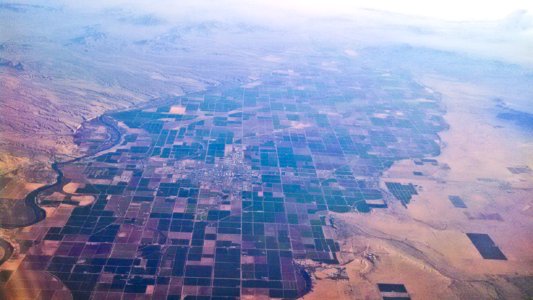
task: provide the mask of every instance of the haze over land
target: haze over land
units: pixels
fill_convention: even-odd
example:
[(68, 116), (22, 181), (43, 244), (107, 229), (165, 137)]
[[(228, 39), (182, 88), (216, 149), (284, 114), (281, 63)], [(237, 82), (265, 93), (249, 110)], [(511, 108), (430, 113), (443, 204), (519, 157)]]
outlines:
[[(532, 241), (533, 139), (533, 7), (528, 1), (506, 1), (498, 4), (456, 1), (439, 4), (414, 1), (283, 1), (195, 1), (191, 3), (115, 1), (28, 1), (0, 2), (0, 181), (1, 267), (0, 296), (37, 295), (51, 281), (59, 298), (139, 293), (154, 296), (214, 296), (226, 293), (246, 297), (370, 298), (392, 296), (455, 298), (530, 298), (533, 270)], [(100, 253), (104, 258), (143, 258), (127, 276), (91, 265), (91, 249), (71, 261), (65, 247), (76, 248), (75, 242), (121, 249)], [(239, 282), (220, 287), (215, 253), (239, 249)], [(174, 264), (185, 247), (189, 252), (185, 270), (213, 270), (213, 276), (183, 277)], [(467, 233), (486, 234), (496, 245), (489, 256)], [(92, 268), (94, 286), (79, 288), (73, 274)], [(279, 277), (262, 271), (269, 261), (287, 262)], [(99, 220), (89, 228), (78, 228), (79, 214)], [(189, 231), (206, 225), (205, 239), (192, 239)], [(247, 209), (251, 210), (259, 225), (249, 235)], [(118, 228), (111, 241), (94, 233), (107, 228)], [(73, 270), (58, 272), (55, 260), (70, 261)], [(157, 248), (157, 259), (144, 257), (146, 244)], [(269, 254), (248, 251), (252, 241)], [(24, 284), (41, 275), (45, 278), (33, 287)], [(260, 240), (277, 240), (272, 250)], [(218, 225), (227, 213), (230, 225)], [(279, 278), (291, 282), (280, 288)], [(200, 278), (213, 278), (206, 286)], [(41, 259), (50, 263), (40, 265), (34, 262)], [(173, 213), (169, 218), (160, 207)], [(154, 233), (163, 230), (165, 239)]]

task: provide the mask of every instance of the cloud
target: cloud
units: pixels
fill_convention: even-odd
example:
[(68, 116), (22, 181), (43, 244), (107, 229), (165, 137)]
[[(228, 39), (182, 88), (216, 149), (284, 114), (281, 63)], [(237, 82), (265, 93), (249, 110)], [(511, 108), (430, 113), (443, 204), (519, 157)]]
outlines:
[(152, 1), (128, 0), (104, 0), (82, 1), (58, 0), (52, 1), (32, 0), (20, 2), (43, 4), (53, 4), (86, 10), (98, 10), (114, 8), (126, 8), (142, 12), (146, 14), (156, 14), (170, 18), (187, 18), (204, 16), (211, 18), (224, 18), (228, 17), (251, 18), (258, 20), (270, 20), (276, 16), (280, 22), (282, 17), (311, 18), (347, 16), (357, 16), (362, 9), (385, 11), (413, 17), (421, 17), (451, 21), (484, 21), (501, 19), (517, 10), (533, 11), (533, 1), (523, 0), (489, 1), (479, 0), (455, 0), (441, 1), (407, 0), (400, 1), (394, 0), (290, 0), (283, 1), (251, 0), (207, 0), (185, 1), (164, 0)]
[[(185, 1), (163, 0), (156, 1), (118, 0), (71, 1), (63, 0), (49, 1), (33, 0), (25, 3), (60, 6), (66, 10), (85, 15), (104, 15), (123, 22), (127, 21), (132, 25), (147, 25), (159, 27), (181, 25), (208, 21), (227, 22), (234, 24), (250, 24), (324, 41), (340, 43), (350, 43), (361, 46), (388, 43), (405, 43), (413, 45), (460, 52), (533, 66), (533, 17), (533, 1), (519, 0), (494, 1), (462, 0), (449, 0), (444, 2), (411, 0), (398, 1), (392, 0), (375, 0), (371, 1), (351, 0), (289, 0), (283, 1), (231, 0), (207, 0)], [(125, 30), (120, 25), (109, 24), (121, 30)]]

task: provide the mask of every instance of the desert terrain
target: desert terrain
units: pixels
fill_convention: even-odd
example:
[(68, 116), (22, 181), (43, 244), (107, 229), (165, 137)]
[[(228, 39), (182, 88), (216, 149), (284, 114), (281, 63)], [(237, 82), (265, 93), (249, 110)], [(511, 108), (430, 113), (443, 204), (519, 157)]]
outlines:
[[(392, 181), (415, 184), (418, 192), (406, 208), (394, 199), (387, 210), (375, 210), (368, 214), (351, 213), (334, 215), (337, 229), (332, 229), (341, 241), (341, 270), (347, 276), (341, 281), (323, 272), (338, 273), (340, 268), (322, 265), (324, 271), (315, 275), (313, 291), (303, 299), (374, 299), (380, 297), (377, 283), (403, 283), (412, 299), (482, 299), (517, 299), (530, 297), (531, 293), (533, 254), (530, 250), (533, 246), (531, 239), (533, 210), (532, 206), (533, 174), (530, 170), (515, 174), (508, 168), (532, 165), (533, 141), (522, 129), (495, 119), (488, 107), (492, 107), (490, 92), (479, 87), (439, 77), (426, 77), (421, 82), (441, 93), (447, 112), (444, 117), (451, 129), (440, 134), (443, 149), (441, 155), (434, 157), (439, 163), (418, 165), (412, 160), (405, 160), (394, 164), (382, 177), (382, 182)], [(467, 237), (468, 232), (487, 233), (507, 256), (507, 260), (484, 260)], [(457, 208), (448, 200), (448, 195), (460, 195), (468, 208)], [(422, 172), (422, 176), (413, 174), (414, 171)]]

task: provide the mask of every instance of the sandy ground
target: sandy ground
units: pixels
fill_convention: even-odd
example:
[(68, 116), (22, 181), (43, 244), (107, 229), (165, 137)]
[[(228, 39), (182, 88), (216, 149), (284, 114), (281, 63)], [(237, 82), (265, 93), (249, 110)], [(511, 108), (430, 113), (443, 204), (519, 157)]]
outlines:
[(0, 175), (3, 175), (17, 169), (18, 168), (23, 165), (27, 165), (31, 162), (28, 158), (24, 157), (19, 157), (6, 153), (0, 152)]
[[(11, 275), (10, 279), (4, 288), (0, 290), (0, 296), (4, 299), (73, 299), (72, 295), (66, 286), (59, 279), (47, 272), (35, 271), (16, 271)], [(49, 294), (45, 295), (41, 294), (42, 290), (47, 290)]]
[(75, 194), (76, 190), (80, 187), (80, 183), (78, 183), (70, 182), (63, 186), (63, 191), (68, 194)]
[(169, 113), (172, 114), (177, 114), (182, 115), (186, 113), (186, 107), (179, 105), (173, 105), (175, 106), (171, 106)]
[(76, 201), (80, 204), (77, 205), (82, 206), (87, 206), (95, 202), (95, 197), (91, 195), (81, 195), (79, 196), (73, 196), (72, 195), (71, 200)]
[[(338, 229), (336, 233), (341, 246), (340, 258), (349, 280), (315, 279), (313, 291), (303, 299), (370, 299), (381, 298), (376, 283), (403, 283), (412, 299), (491, 299), (502, 298), (515, 299), (531, 297), (522, 289), (512, 283), (516, 277), (533, 276), (533, 239), (531, 233), (533, 229), (533, 173), (513, 174), (507, 167), (533, 165), (533, 141), (517, 128), (494, 119), (488, 110), (494, 106), (489, 93), (472, 86), (439, 78), (424, 78), (424, 84), (442, 93), (447, 112), (445, 117), (451, 128), (440, 135), (444, 144), (443, 151), (437, 159), (438, 165), (425, 164), (420, 166), (409, 160), (398, 162), (382, 176), (382, 188), (385, 181), (411, 183), (417, 186), (419, 195), (414, 197), (407, 209), (400, 205), (398, 201), (392, 203), (388, 209), (376, 210), (369, 214), (335, 214)], [(467, 237), (466, 232), (488, 233), (509, 260), (484, 260)], [(455, 208), (448, 199), (448, 195), (459, 195), (464, 201), (468, 208)], [(423, 176), (413, 175), (413, 171), (423, 172)], [(532, 278), (526, 280), (525, 287), (532, 282)]]
[(41, 183), (32, 183), (26, 182), (17, 178), (13, 179), (5, 186), (0, 190), (0, 198), (9, 199), (13, 199), (13, 201), (19, 201), (20, 199), (24, 199), (25, 196), (32, 191), (45, 185)]

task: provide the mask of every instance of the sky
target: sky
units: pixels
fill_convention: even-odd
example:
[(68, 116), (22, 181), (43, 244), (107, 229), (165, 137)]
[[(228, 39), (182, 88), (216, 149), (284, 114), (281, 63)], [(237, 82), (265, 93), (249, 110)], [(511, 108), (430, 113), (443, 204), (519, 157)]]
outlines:
[(489, 1), (485, 0), (456, 0), (438, 1), (416, 0), (374, 0), (370, 1), (352, 0), (293, 0), (291, 1), (273, 1), (269, 4), (276, 7), (318, 15), (333, 14), (345, 14), (352, 13), (360, 9), (373, 9), (415, 16), (431, 18), (450, 21), (481, 21), (501, 19), (518, 10), (533, 11), (533, 1), (521, 0)]
[[(533, 66), (533, 0), (456, 0), (438, 1), (416, 0), (198, 0), (191, 1), (161, 0), (154, 1), (142, 0), (101, 0), (83, 1), (61, 0), (13, 0), (22, 2), (48, 4), (70, 8), (80, 12), (93, 12), (111, 11), (115, 9), (125, 10), (137, 15), (151, 15), (163, 20), (167, 25), (208, 20), (238, 22), (260, 25), (271, 28), (293, 29), (306, 30), (312, 34), (314, 30), (328, 30), (339, 21), (349, 22), (348, 34), (353, 31), (358, 33), (361, 40), (366, 33), (370, 42), (390, 41), (396, 43), (407, 43), (417, 46), (426, 46), (437, 49), (463, 52)], [(348, 26), (336, 32), (347, 31)], [(347, 37), (339, 35), (340, 40)], [(327, 35), (336, 31), (330, 30)]]
[(361, 9), (379, 10), (413, 16), (430, 18), (451, 21), (481, 21), (501, 19), (518, 10), (533, 12), (533, 0), (456, 0), (438, 1), (416, 0), (268, 0), (206, 0), (186, 1), (158, 0), (157, 4), (152, 1), (128, 0), (104, 0), (82, 1), (56, 0), (51, 3), (62, 3), (68, 6), (92, 7), (96, 8), (113, 6), (126, 7), (148, 11), (168, 14), (194, 10), (214, 10), (223, 13), (231, 11), (249, 13), (255, 15), (263, 15), (274, 12), (289, 13), (297, 15), (322, 17), (355, 14)]

